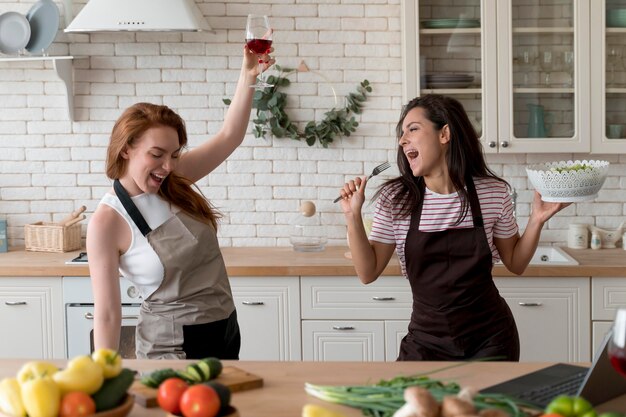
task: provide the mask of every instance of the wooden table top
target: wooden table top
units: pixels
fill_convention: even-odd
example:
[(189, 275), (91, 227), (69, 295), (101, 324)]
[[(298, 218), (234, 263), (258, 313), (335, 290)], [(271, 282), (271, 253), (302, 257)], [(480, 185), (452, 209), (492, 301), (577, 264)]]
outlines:
[[(438, 372), (433, 371), (455, 364), (442, 362), (273, 362), (223, 361), (224, 366), (234, 366), (262, 377), (264, 381), (264, 387), (235, 393), (232, 397), (232, 404), (239, 412), (241, 417), (300, 417), (303, 405), (310, 403), (318, 404), (343, 413), (348, 417), (361, 415), (359, 410), (322, 401), (307, 395), (304, 389), (305, 382), (322, 385), (363, 385), (402, 375), (412, 375), (424, 373), (434, 378), (457, 381), (463, 387), (483, 388), (550, 365), (549, 363), (503, 363), (491, 362), (455, 363), (459, 366)], [(170, 367), (178, 369), (186, 365), (178, 361), (125, 360), (123, 366), (140, 371), (147, 371)], [(25, 360), (5, 359), (0, 361), (0, 378), (14, 375)], [(165, 417), (166, 413), (158, 408), (145, 408), (135, 404), (130, 417)], [(598, 411), (626, 411), (626, 394), (598, 407)], [(66, 361), (53, 361), (62, 366)]]
[[(229, 276), (356, 276), (355, 271), (351, 260), (345, 257), (348, 248), (344, 246), (331, 246), (320, 252), (296, 252), (290, 247), (223, 247), (222, 251)], [(579, 265), (559, 266), (530, 265), (522, 276), (533, 277), (587, 277), (591, 276), (626, 277), (626, 253), (623, 249), (579, 250), (562, 248), (580, 263)], [(77, 256), (80, 251), (61, 253), (39, 252), (29, 252), (17, 247), (6, 253), (0, 253), (0, 276), (18, 277), (23, 276), (89, 276), (88, 265), (66, 265), (65, 262)], [(401, 275), (400, 267), (395, 255), (382, 275)], [(493, 275), (499, 277), (516, 276), (501, 265), (494, 265)]]

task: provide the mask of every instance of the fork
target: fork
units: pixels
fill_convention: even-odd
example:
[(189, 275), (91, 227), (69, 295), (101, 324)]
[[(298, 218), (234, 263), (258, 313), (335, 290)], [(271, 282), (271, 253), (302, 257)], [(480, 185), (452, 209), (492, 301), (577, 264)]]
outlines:
[[(371, 179), (372, 177), (377, 175), (379, 174), (390, 167), (390, 163), (388, 162), (384, 162), (373, 169), (371, 174), (367, 177), (367, 180)], [(333, 203), (335, 203), (339, 201), (344, 197), (340, 196), (333, 201)]]

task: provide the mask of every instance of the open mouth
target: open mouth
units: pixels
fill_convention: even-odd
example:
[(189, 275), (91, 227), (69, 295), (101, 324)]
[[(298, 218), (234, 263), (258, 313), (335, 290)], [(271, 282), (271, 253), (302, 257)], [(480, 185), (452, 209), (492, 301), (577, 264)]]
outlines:
[(166, 176), (167, 175), (163, 175), (152, 173), (150, 175), (151, 179), (160, 184), (162, 183)]
[(414, 150), (408, 150), (410, 151), (406, 151), (405, 154), (409, 161), (410, 162), (418, 157), (419, 153), (418, 151)]

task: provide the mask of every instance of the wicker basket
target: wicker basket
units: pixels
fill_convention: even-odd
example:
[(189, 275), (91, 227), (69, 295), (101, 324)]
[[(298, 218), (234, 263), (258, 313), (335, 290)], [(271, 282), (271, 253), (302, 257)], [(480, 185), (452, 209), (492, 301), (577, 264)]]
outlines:
[(76, 250), (81, 248), (81, 224), (76, 224), (66, 227), (55, 223), (51, 223), (37, 222), (37, 223), (25, 225), (25, 249), (28, 251), (53, 252), (64, 252)]

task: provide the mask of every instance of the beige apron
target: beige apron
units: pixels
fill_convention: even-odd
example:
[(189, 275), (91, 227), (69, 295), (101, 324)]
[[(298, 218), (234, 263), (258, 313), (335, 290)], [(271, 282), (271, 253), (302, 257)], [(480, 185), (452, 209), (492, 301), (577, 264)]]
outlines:
[(138, 359), (185, 359), (186, 355), (182, 348), (183, 344), (183, 326), (208, 323), (228, 319), (235, 309), (229, 282), (215, 230), (212, 226), (201, 222), (181, 211), (154, 230), (150, 229), (141, 214), (117, 179), (114, 183), (114, 190), (128, 213), (155, 251), (164, 267), (163, 281), (156, 291), (144, 300), (141, 306), (139, 320), (136, 330), (136, 353)]

